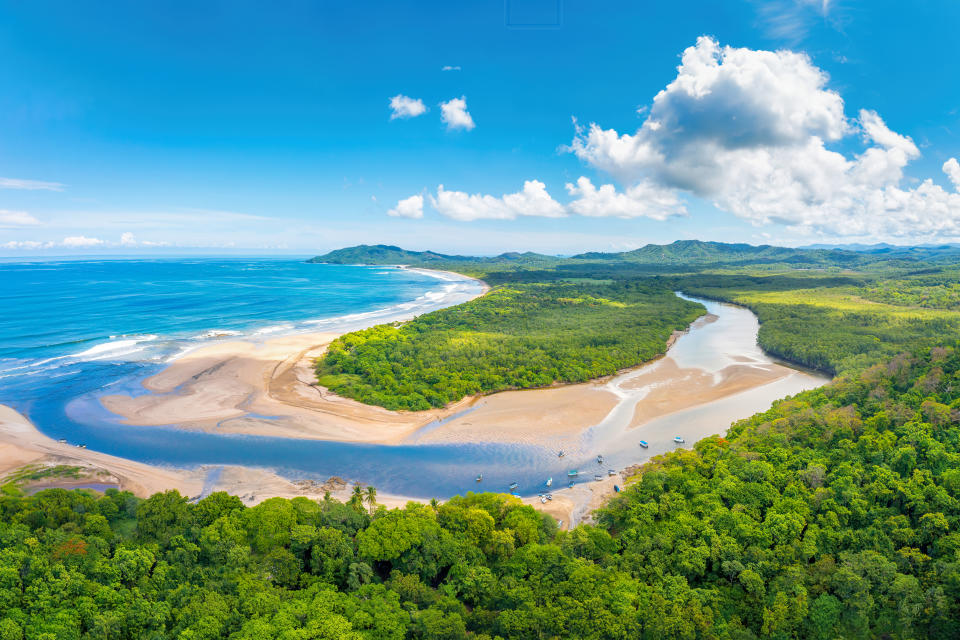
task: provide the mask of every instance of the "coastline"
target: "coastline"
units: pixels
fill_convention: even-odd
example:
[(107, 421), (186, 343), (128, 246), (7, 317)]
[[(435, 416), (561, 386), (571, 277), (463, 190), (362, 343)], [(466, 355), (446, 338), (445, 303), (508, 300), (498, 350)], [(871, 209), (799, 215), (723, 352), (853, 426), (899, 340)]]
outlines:
[[(133, 426), (155, 426), (174, 425), (182, 428), (227, 433), (385, 444), (397, 444), (431, 422), (444, 419), (471, 405), (477, 399), (466, 398), (445, 408), (415, 413), (389, 411), (339, 396), (315, 384), (313, 363), (333, 340), (346, 333), (380, 324), (408, 321), (419, 314), (460, 304), (480, 297), (491, 289), (481, 280), (452, 272), (395, 265), (396, 268), (420, 272), (448, 282), (469, 280), (478, 285), (478, 291), (469, 296), (449, 294), (435, 301), (428, 310), (398, 310), (389, 315), (369, 317), (360, 323), (351, 323), (340, 331), (293, 333), (259, 341), (244, 339), (207, 345), (182, 354), (159, 372), (143, 381), (142, 386), (150, 393), (142, 395), (106, 395), (99, 399), (104, 408), (121, 418), (121, 423)], [(271, 420), (268, 424), (259, 418), (249, 418), (250, 414), (261, 416), (281, 416), (282, 420)]]

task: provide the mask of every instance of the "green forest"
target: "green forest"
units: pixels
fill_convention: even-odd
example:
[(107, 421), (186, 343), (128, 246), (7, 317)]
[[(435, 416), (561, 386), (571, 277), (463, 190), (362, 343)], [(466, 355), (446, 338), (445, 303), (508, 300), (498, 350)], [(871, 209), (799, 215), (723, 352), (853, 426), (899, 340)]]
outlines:
[(381, 638), (950, 638), (960, 636), (960, 433), (960, 350), (938, 347), (916, 356), (900, 356), (830, 385), (777, 403), (770, 411), (734, 425), (725, 438), (714, 437), (652, 461), (598, 515), (598, 523), (560, 533), (551, 519), (505, 495), (481, 494), (390, 510), (377, 506), (374, 493), (357, 490), (350, 502), (271, 499), (249, 509), (234, 497), (218, 492), (193, 504), (172, 490), (143, 500), (111, 489), (101, 498), (88, 491), (52, 489), (28, 497), (9, 484), (0, 493), (0, 639), (151, 638), (320, 639)]
[(473, 301), (423, 315), (399, 326), (383, 325), (345, 335), (334, 341), (316, 366), (320, 384), (343, 396), (392, 409), (419, 410), (440, 407), (469, 395), (513, 389), (548, 386), (557, 382), (581, 382), (612, 374), (621, 369), (642, 363), (664, 352), (671, 332), (684, 329), (705, 310), (701, 305), (682, 300), (661, 285), (637, 280), (609, 284), (539, 283), (504, 285)]

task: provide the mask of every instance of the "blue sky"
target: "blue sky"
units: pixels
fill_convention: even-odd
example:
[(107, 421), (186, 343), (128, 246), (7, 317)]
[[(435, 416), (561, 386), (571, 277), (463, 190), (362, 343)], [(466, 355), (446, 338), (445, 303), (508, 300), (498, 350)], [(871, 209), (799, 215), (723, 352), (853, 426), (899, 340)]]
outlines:
[[(80, 252), (143, 253), (189, 250), (311, 253), (350, 244), (388, 242), (412, 248), (485, 253), (528, 249), (562, 253), (629, 248), (683, 238), (789, 244), (883, 240), (906, 244), (960, 239), (960, 168), (949, 161), (960, 154), (960, 85), (956, 81), (956, 41), (960, 4), (952, 0), (914, 2), (793, 0), (663, 3), (518, 0), (479, 2), (247, 2), (79, 3), (0, 1), (0, 251), (7, 255)], [(391, 118), (391, 97), (415, 105), (416, 116)]]

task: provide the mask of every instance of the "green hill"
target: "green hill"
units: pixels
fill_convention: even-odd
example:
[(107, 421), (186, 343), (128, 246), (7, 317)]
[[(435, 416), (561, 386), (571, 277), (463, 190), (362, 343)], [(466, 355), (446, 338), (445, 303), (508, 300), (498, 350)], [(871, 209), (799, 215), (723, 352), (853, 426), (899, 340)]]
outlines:
[(666, 245), (649, 244), (633, 251), (616, 253), (605, 253), (593, 252), (576, 255), (571, 259), (578, 260), (623, 261), (644, 264), (675, 264), (682, 265), (724, 263), (767, 263), (771, 262), (816, 264), (827, 263), (839, 265), (861, 263), (871, 259), (868, 255), (852, 251), (815, 249), (799, 249), (766, 245), (756, 246), (744, 243), (732, 244), (694, 240), (682, 240)]
[(476, 262), (483, 259), (474, 257), (441, 254), (431, 251), (409, 251), (396, 246), (388, 245), (359, 245), (352, 247), (340, 249), (312, 258), (308, 262), (314, 263), (341, 264), (418, 265), (427, 263), (446, 262)]

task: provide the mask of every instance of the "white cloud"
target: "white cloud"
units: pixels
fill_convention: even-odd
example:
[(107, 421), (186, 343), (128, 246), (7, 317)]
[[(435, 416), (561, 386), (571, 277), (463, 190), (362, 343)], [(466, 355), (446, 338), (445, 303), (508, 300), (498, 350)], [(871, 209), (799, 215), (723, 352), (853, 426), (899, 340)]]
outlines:
[(686, 208), (673, 190), (661, 188), (647, 181), (633, 185), (624, 192), (618, 192), (613, 184), (604, 184), (598, 188), (586, 177), (580, 177), (575, 185), (568, 183), (566, 187), (571, 196), (579, 197), (568, 205), (569, 209), (580, 215), (592, 217), (613, 217), (628, 218), (645, 217), (657, 220), (664, 220), (671, 216), (686, 215)]
[[(586, 163), (610, 174), (626, 186), (625, 197), (638, 187), (662, 196), (662, 190), (691, 193), (756, 224), (783, 223), (801, 232), (893, 237), (928, 237), (942, 234), (960, 237), (960, 194), (949, 193), (929, 180), (912, 189), (902, 188), (903, 168), (920, 154), (912, 140), (889, 129), (877, 113), (862, 109), (854, 121), (846, 119), (842, 97), (827, 87), (828, 76), (802, 54), (721, 47), (713, 40), (704, 36), (684, 52), (677, 77), (655, 96), (646, 120), (634, 134), (623, 134), (591, 124), (588, 130), (579, 129), (570, 149)], [(849, 157), (827, 147), (860, 132), (866, 149)], [(603, 194), (602, 187), (587, 199), (577, 186), (585, 210)], [(953, 165), (944, 165), (944, 171), (953, 178)], [(611, 202), (627, 207), (622, 198)]]
[(60, 183), (0, 177), (0, 189), (38, 190), (59, 191), (63, 191), (64, 185)]
[(951, 158), (945, 162), (942, 169), (949, 178), (958, 192), (960, 192), (960, 165), (956, 158)]
[(6, 249), (37, 249), (50, 248), (54, 246), (54, 243), (49, 242), (29, 241), (9, 241), (0, 246)]
[(80, 235), (82, 236), (73, 236), (64, 238), (61, 244), (67, 248), (88, 248), (100, 246), (104, 244), (104, 241), (97, 238), (88, 237)]
[(447, 191), (441, 184), (438, 188), (436, 197), (430, 196), (431, 205), (443, 215), (456, 220), (465, 221), (484, 219), (493, 219), (510, 220), (519, 216), (562, 217), (566, 215), (563, 205), (554, 200), (547, 192), (544, 183), (534, 180), (525, 181), (522, 191), (497, 197), (491, 195), (469, 194), (459, 191)]
[(441, 68), (442, 71), (460, 71), (462, 67), (458, 65), (454, 66), (450, 65), (446, 65)]
[(423, 204), (424, 200), (423, 195), (417, 194), (404, 199), (399, 200), (395, 208), (388, 210), (387, 215), (394, 217), (403, 217), (407, 218), (418, 219), (423, 217)]
[(768, 36), (786, 41), (793, 45), (802, 41), (817, 23), (822, 21), (833, 22), (827, 18), (831, 8), (830, 0), (755, 0), (757, 4), (758, 17)]
[(421, 115), (428, 110), (421, 99), (416, 99), (400, 94), (399, 94), (390, 98), (389, 106), (392, 112), (390, 118), (391, 120), (399, 118), (412, 118)]
[(121, 246), (136, 246), (137, 242), (134, 234), (130, 232), (124, 232), (121, 236), (120, 241)]
[(441, 119), (447, 126), (448, 130), (459, 129), (471, 130), (475, 128), (475, 124), (470, 113), (467, 110), (467, 105), (464, 95), (459, 98), (454, 98), (446, 102), (440, 103), (441, 111)]
[(4, 210), (0, 209), (0, 228), (5, 228), (29, 226), (35, 226), (41, 224), (38, 220), (27, 212)]

